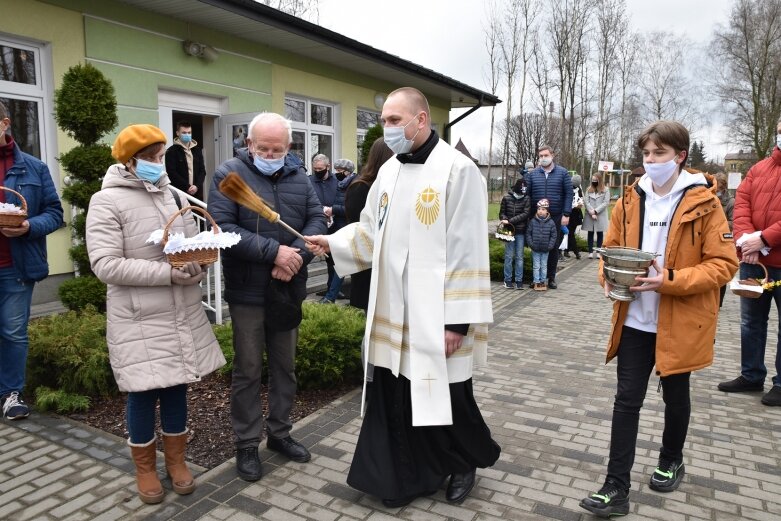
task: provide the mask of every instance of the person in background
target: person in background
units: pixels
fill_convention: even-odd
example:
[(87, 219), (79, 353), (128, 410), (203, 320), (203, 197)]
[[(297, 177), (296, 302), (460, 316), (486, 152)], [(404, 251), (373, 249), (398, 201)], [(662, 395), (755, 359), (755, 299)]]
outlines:
[[(338, 184), (337, 179), (330, 170), (330, 159), (325, 154), (316, 154), (312, 160), (312, 174), (309, 179), (321, 204), (328, 223), (328, 233), (334, 233), (333, 225), (334, 221), (333, 210), (333, 205), (336, 199)], [(327, 271), (328, 275), (326, 285), (326, 290), (319, 302), (325, 304), (334, 303), (336, 299), (328, 298), (327, 294), (329, 289), (334, 282), (334, 279), (338, 277), (334, 269), (334, 264), (333, 260), (330, 256), (325, 259), (327, 266)]]
[[(719, 172), (714, 175), (716, 182), (717, 190), (716, 194), (719, 199), (727, 220), (731, 232), (733, 229), (733, 213), (735, 200), (728, 190), (728, 180), (727, 175), (723, 172)], [(723, 304), (723, 301), (726, 293), (727, 283), (720, 288), (720, 308)]]
[(315, 254), (330, 251), (340, 272), (353, 273), (373, 266), (364, 345), (365, 361), (375, 367), (367, 404), (347, 482), (350, 486), (381, 499), (386, 508), (400, 508), (420, 497), (434, 494), (450, 475), (445, 497), (449, 503), (461, 504), (476, 484), (476, 469), (494, 465), (502, 450), (493, 439), (475, 401), (472, 386), (472, 361), (484, 359), (486, 346), (483, 340), (492, 317), (486, 228), (487, 193), (485, 180), (471, 160), (441, 139), (432, 127), (428, 101), (419, 90), (406, 86), (389, 94), (381, 111), (385, 143), (396, 155), (385, 163), (370, 191), (360, 220), (329, 236), (307, 237)]
[(203, 186), (206, 176), (203, 153), (197, 142), (192, 139), (192, 124), (188, 121), (179, 121), (177, 125), (176, 134), (173, 145), (165, 153), (165, 170), (173, 186), (200, 200), (204, 200), (204, 193)]
[(577, 260), (581, 259), (579, 248), (576, 238), (578, 226), (583, 225), (583, 216), (582, 209), (584, 205), (583, 193), (581, 187), (581, 176), (575, 173), (572, 177), (573, 194), (572, 211), (570, 215), (570, 220), (567, 225), (568, 231), (568, 236), (567, 247), (563, 255), (568, 258), (570, 250), (574, 253)]
[[(219, 191), (219, 185), (229, 172), (236, 172), (255, 193), (271, 204), (284, 222), (301, 233), (327, 233), (326, 219), (320, 202), (299, 160), (290, 150), (292, 139), (292, 123), (278, 113), (260, 113), (249, 124), (247, 148), (239, 150), (237, 157), (225, 161), (215, 172), (209, 195), (209, 211), (222, 231), (240, 233), (241, 242), (222, 253), (225, 295), (230, 311), (235, 355), (231, 383), (231, 421), (235, 437), (237, 475), (245, 481), (256, 481), (263, 477), (258, 448), (265, 429), (268, 448), (296, 462), (308, 462), (311, 457), (308, 449), (291, 437), (292, 424), (290, 416), (296, 393), (295, 356), (301, 312), (301, 302), (306, 297), (307, 267), (313, 257), (305, 248), (303, 241), (276, 224), (261, 218), (254, 212), (229, 199)], [(264, 350), (268, 361), (268, 411), (265, 418), (260, 397)]]
[[(677, 490), (685, 473), (683, 453), (691, 414), (690, 379), (691, 372), (712, 365), (718, 314), (718, 288), (731, 279), (737, 268), (735, 250), (723, 212), (712, 210), (718, 206), (713, 179), (707, 174), (693, 174), (684, 170), (690, 144), (689, 133), (679, 122), (662, 120), (651, 124), (638, 137), (637, 144), (642, 153), (646, 174), (624, 192), (613, 211), (605, 247), (629, 247), (659, 253), (645, 277), (636, 276), (636, 285), (629, 288), (638, 297), (630, 302), (615, 300), (606, 360), (617, 358), (617, 386), (613, 408), (607, 475), (600, 490), (581, 500), (581, 507), (603, 518), (629, 514), (629, 492), (637, 442), (640, 414), (647, 391), (649, 378), (655, 367), (664, 403), (664, 424), (658, 463), (649, 480), (649, 489), (667, 494)], [(612, 289), (599, 268), (599, 276), (606, 298)]]
[[(86, 223), (86, 244), (91, 266), (96, 276), (107, 285), (107, 341), (111, 365), (119, 390), (128, 393), (126, 410), (131, 454), (135, 465), (138, 494), (143, 503), (160, 503), (163, 499), (163, 491), (156, 472), (155, 413), (158, 401), (166, 467), (176, 494), (190, 494), (195, 488), (193, 477), (184, 461), (187, 438), (187, 387), (225, 364), (224, 357), (202, 306), (202, 292), (198, 285), (206, 273), (197, 262), (189, 262), (180, 268), (174, 268), (167, 260), (161, 245), (146, 242), (152, 232), (164, 228), (169, 218), (179, 210), (164, 170), (165, 134), (152, 124), (129, 125), (119, 133), (112, 148), (112, 155), (119, 163), (110, 167), (103, 178), (102, 187), (90, 200)], [(197, 233), (195, 221), (189, 216), (179, 216), (172, 225), (170, 231), (192, 236)]]
[(603, 243), (603, 234), (608, 225), (608, 208), (610, 200), (610, 194), (604, 185), (602, 173), (598, 172), (591, 175), (591, 182), (586, 192), (586, 196), (584, 201), (585, 209), (584, 221), (582, 227), (587, 233), (587, 241), (589, 253), (589, 259), (600, 258), (594, 252), (594, 235), (596, 234), (597, 248), (601, 248)]
[[(330, 232), (332, 233), (337, 231), (347, 224), (345, 209), (345, 194), (351, 184), (357, 176), (354, 163), (348, 159), (337, 159), (334, 164), (334, 175), (337, 181), (337, 189), (333, 204), (331, 208), (331, 214), (333, 221)], [(321, 301), (324, 303), (331, 303), (335, 302), (337, 298), (347, 298), (340, 292), (345, 278), (335, 275), (331, 279), (326, 293)]]
[(555, 221), (551, 218), (548, 210), (549, 204), (548, 199), (541, 199), (537, 204), (537, 210), (535, 216), (528, 220), (526, 232), (526, 242), (532, 252), (533, 274), (532, 288), (536, 291), (547, 291), (547, 273), (548, 255), (556, 255), (557, 251), (552, 251), (555, 247), (559, 231)]
[(563, 238), (562, 225), (566, 227), (569, 223), (573, 194), (571, 177), (567, 169), (554, 162), (555, 156), (553, 150), (550, 146), (544, 145), (538, 148), (538, 156), (539, 166), (530, 172), (525, 178), (529, 194), (530, 194), (532, 207), (536, 207), (537, 203), (542, 199), (548, 199), (550, 217), (555, 221), (558, 237), (553, 249), (547, 260), (547, 289), (557, 289), (557, 284), (555, 280), (559, 256), (558, 250)]
[[(753, 165), (737, 188), (734, 206), (734, 236), (741, 260), (740, 269), (740, 279), (761, 279), (766, 276), (759, 263), (766, 267), (770, 281), (781, 281), (781, 187), (778, 182), (781, 177), (781, 121), (777, 122), (776, 144), (770, 156)], [(718, 383), (718, 389), (724, 392), (763, 392), (765, 379), (768, 375), (765, 359), (771, 305), (775, 302), (778, 324), (781, 325), (781, 286), (775, 286), (755, 298), (741, 297), (741, 373), (735, 380)], [(776, 341), (775, 372), (770, 390), (762, 396), (761, 403), (767, 406), (781, 406), (781, 333)]]
[[(47, 165), (36, 158), (22, 151), (10, 133), (12, 123), (7, 108), (0, 102), (0, 185), (22, 194), (27, 203), (28, 217), (18, 226), (0, 226), (0, 405), (3, 417), (10, 420), (19, 420), (29, 416), (29, 408), (23, 399), (29, 342), (28, 327), (34, 285), (48, 276), (49, 268), (47, 260), (46, 236), (63, 226), (63, 209)], [(0, 190), (0, 203), (8, 203), (20, 207), (22, 203), (18, 196), (6, 190)]]
[[(345, 216), (348, 224), (358, 222), (365, 205), (369, 191), (376, 179), (381, 166), (395, 154), (386, 146), (383, 138), (379, 137), (371, 146), (367, 158), (366, 163), (362, 168), (360, 176), (349, 186), (345, 195)], [(351, 274), (350, 305), (367, 311), (368, 305), (371, 276), (371, 268)]]
[[(524, 258), (524, 247), (526, 227), (531, 214), (531, 202), (522, 178), (519, 178), (501, 200), (499, 216), (501, 224), (512, 225), (515, 240), (505, 242), (504, 267), (504, 287), (508, 289), (522, 289)], [(513, 284), (513, 261), (515, 265), (515, 284)]]

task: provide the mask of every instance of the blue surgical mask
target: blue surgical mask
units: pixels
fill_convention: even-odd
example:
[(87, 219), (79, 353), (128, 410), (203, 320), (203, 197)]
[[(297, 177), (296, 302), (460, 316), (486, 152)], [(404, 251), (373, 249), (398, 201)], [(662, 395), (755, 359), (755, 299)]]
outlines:
[(284, 166), (285, 160), (285, 156), (278, 159), (267, 160), (267, 159), (256, 156), (254, 156), (253, 162), (255, 166), (263, 175), (270, 176), (274, 174)]
[(148, 181), (154, 184), (160, 179), (164, 171), (164, 165), (161, 163), (155, 163), (136, 158), (137, 163), (135, 169), (135, 173), (137, 177), (143, 180)]
[(190, 143), (192, 140), (192, 135), (190, 134), (181, 134), (179, 137), (180, 141), (183, 143)]
[(405, 129), (410, 123), (417, 120), (417, 115), (403, 126), (397, 127), (384, 127), (384, 140), (386, 145), (396, 154), (404, 154), (410, 152), (413, 145), (413, 142), (419, 131), (415, 133), (412, 139), (407, 139), (405, 136)]

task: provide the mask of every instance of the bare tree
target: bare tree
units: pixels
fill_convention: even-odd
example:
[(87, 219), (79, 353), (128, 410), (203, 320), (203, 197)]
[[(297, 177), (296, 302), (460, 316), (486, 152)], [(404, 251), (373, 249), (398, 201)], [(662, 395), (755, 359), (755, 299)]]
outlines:
[[(503, 20), (501, 28), (500, 46), (502, 69), (506, 82), (507, 94), (505, 122), (509, 122), (512, 116), (512, 104), (514, 85), (517, 78), (518, 61), (522, 48), (522, 37), (520, 27), (521, 13), (518, 0), (511, 0), (502, 16)], [(505, 133), (505, 138), (503, 147), (502, 170), (502, 187), (506, 188), (508, 179), (507, 168), (510, 153), (509, 146), (509, 134)]]
[(590, 26), (590, 20), (594, 5), (594, 0), (550, 0), (551, 16), (548, 25), (549, 43), (557, 77), (555, 86), (559, 91), (559, 109), (560, 119), (566, 122), (565, 131), (562, 140), (563, 144), (562, 157), (565, 163), (575, 161), (575, 109), (579, 88), (580, 79), (587, 56), (586, 39)]
[(639, 36), (632, 31), (628, 30), (619, 42), (616, 57), (616, 63), (619, 81), (620, 101), (618, 143), (618, 151), (617, 156), (622, 169), (625, 165), (626, 159), (631, 156), (630, 147), (630, 137), (637, 123), (636, 104), (631, 96), (631, 90), (637, 76), (636, 65), (639, 52)]
[(296, 17), (304, 19), (314, 23), (319, 23), (319, 0), (262, 0), (264, 4), (271, 7)]
[(690, 129), (696, 127), (699, 119), (696, 86), (686, 77), (687, 67), (686, 52), (692, 45), (687, 38), (667, 32), (651, 32), (645, 36), (643, 67), (639, 69), (639, 92), (641, 105), (645, 108), (647, 120), (672, 119), (679, 121)]
[(723, 68), (716, 80), (716, 92), (720, 100), (729, 107), (734, 130), (739, 142), (752, 146), (757, 158), (763, 158), (772, 150), (777, 123), (781, 114), (781, 35), (781, 2), (777, 0), (737, 0), (733, 8), (728, 26), (717, 28), (710, 48), (715, 58), (714, 62)]
[[(495, 1), (491, 0), (487, 5), (487, 27), (484, 28), (485, 38), (485, 47), (488, 54), (488, 63), (490, 67), (490, 71), (486, 81), (492, 94), (496, 94), (500, 79), (500, 61), (499, 50), (501, 34), (501, 23), (498, 17), (498, 11)], [(491, 115), (488, 154), (487, 165), (488, 163), (487, 177), (491, 180), (491, 171), (493, 160), (493, 142), (494, 134), (496, 105), (491, 106)]]
[(626, 17), (625, 0), (596, 0), (596, 30), (594, 36), (596, 51), (596, 88), (597, 104), (593, 154), (596, 159), (608, 158), (609, 146), (608, 141), (610, 118), (612, 110), (611, 102), (614, 90), (618, 57), (622, 41), (627, 38), (626, 28), (628, 24)]
[(533, 57), (535, 43), (538, 38), (538, 28), (536, 24), (537, 16), (540, 10), (540, 5), (539, 0), (513, 0), (517, 5), (520, 15), (522, 38), (521, 51), (519, 56), (521, 63), (520, 80), (521, 82), (519, 96), (519, 115), (524, 115), (524, 103), (525, 99), (529, 64)]

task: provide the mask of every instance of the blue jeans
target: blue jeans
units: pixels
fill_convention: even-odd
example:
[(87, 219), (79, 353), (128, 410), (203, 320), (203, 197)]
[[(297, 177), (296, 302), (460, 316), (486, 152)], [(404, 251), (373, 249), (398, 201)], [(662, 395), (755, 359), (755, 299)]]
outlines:
[(28, 327), (34, 282), (21, 280), (19, 274), (14, 267), (0, 268), (0, 397), (14, 391), (21, 393), (25, 383), (25, 374), (28, 350)]
[(340, 278), (339, 276), (334, 273), (334, 276), (330, 279), (328, 289), (324, 297), (332, 302), (336, 300), (340, 292), (343, 282), (344, 278)]
[(186, 384), (181, 384), (176, 386), (139, 392), (128, 392), (126, 411), (127, 417), (127, 424), (131, 444), (146, 444), (154, 439), (155, 419), (155, 410), (158, 399), (160, 403), (160, 419), (163, 432), (169, 434), (178, 434), (184, 432), (186, 428), (187, 415)]
[[(532, 251), (533, 277), (533, 282), (536, 283), (547, 282), (547, 264), (549, 252), (540, 252)], [(553, 254), (557, 255), (556, 250)]]
[(504, 267), (504, 281), (510, 284), (513, 280), (513, 261), (515, 261), (515, 282), (519, 284), (522, 282), (523, 276), (524, 254), (524, 235), (520, 234), (515, 237), (515, 241), (507, 242), (505, 246)]
[[(764, 291), (760, 297), (756, 299), (741, 297), (741, 374), (749, 381), (753, 383), (763, 383), (767, 374), (767, 369), (765, 363), (765, 353), (767, 341), (768, 323), (771, 305), (774, 300), (776, 309), (781, 315), (781, 287), (776, 287), (771, 291)], [(765, 277), (762, 269), (757, 265), (740, 263), (740, 279)], [(779, 330), (776, 346), (775, 365), (776, 374), (772, 380), (774, 385), (781, 386), (781, 330)], [(768, 273), (771, 280), (781, 280), (781, 268), (767, 267)]]

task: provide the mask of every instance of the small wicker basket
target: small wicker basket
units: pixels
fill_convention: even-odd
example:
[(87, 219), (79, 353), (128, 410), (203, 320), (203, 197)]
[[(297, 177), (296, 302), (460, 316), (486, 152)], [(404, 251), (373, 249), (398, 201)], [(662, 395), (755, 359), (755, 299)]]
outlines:
[(20, 199), (22, 206), (21, 205), (22, 212), (18, 213), (4, 212), (0, 211), (0, 227), (19, 227), (28, 216), (27, 209), (27, 202), (23, 196), (18, 192), (0, 185), (0, 189), (13, 193)]
[(496, 231), (495, 236), (498, 239), (510, 242), (515, 240), (515, 227), (510, 223), (504, 224), (500, 222), (497, 227)]
[[(207, 265), (216, 262), (218, 258), (219, 248), (201, 248), (199, 249), (170, 253), (166, 254), (168, 262), (175, 268), (180, 268), (189, 262), (197, 262), (201, 265)], [(166, 224), (163, 232), (162, 245), (164, 249), (168, 241), (169, 229), (176, 218), (188, 210), (192, 211), (196, 211), (204, 216), (210, 222), (214, 235), (220, 233), (219, 228), (209, 213), (205, 210), (196, 206), (187, 206), (182, 208), (172, 216)]]
[[(767, 269), (762, 263), (756, 263), (764, 270), (764, 277), (761, 282), (755, 279), (742, 279), (737, 282), (740, 284), (746, 286), (761, 286), (768, 282), (769, 276)], [(731, 289), (732, 293), (742, 297), (753, 298), (755, 299), (760, 297), (763, 293), (741, 289)]]

